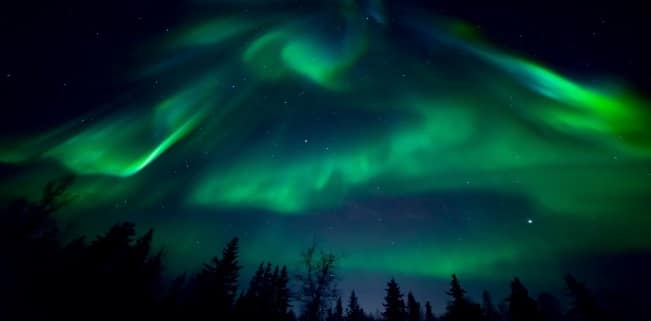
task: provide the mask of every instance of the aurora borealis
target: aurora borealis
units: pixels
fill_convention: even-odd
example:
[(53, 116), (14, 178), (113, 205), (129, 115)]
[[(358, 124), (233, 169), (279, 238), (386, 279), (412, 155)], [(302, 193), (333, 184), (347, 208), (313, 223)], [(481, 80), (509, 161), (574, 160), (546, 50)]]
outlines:
[(124, 67), (126, 76), (114, 80), (121, 93), (37, 128), (3, 129), (0, 144), (0, 162), (5, 168), (0, 190), (3, 199), (24, 195), (34, 196), (48, 179), (71, 173), (79, 176), (72, 190), (76, 201), (58, 216), (75, 231), (92, 234), (117, 221), (128, 219), (157, 230), (157, 244), (166, 249), (172, 271), (193, 268), (217, 252), (225, 241), (236, 235), (242, 239), (243, 264), (255, 267), (262, 259), (294, 264), (301, 250), (314, 239), (341, 255), (340, 268), (345, 286), (363, 288), (373, 280), (402, 277), (425, 296), (441, 296), (421, 283), (444, 284), (453, 272), (487, 287), (517, 274), (537, 288), (595, 259), (629, 253), (647, 253), (651, 248), (651, 217), (651, 106), (649, 97), (628, 83), (625, 75), (567, 73), (543, 61), (511, 50), (486, 36), (473, 23), (456, 17), (380, 1), (253, 1), (202, 0), (192, 2), (181, 21), (128, 50), (135, 63)]

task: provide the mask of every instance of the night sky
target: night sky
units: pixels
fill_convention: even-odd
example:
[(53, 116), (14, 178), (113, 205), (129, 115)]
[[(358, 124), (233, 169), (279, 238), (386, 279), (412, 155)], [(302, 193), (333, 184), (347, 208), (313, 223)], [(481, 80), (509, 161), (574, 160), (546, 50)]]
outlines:
[(341, 290), (357, 289), (362, 303), (372, 311), (380, 306), (385, 281), (392, 277), (441, 311), (450, 274), (457, 273), (473, 298), (485, 287), (500, 296), (508, 291), (508, 280), (516, 274), (535, 292), (562, 293), (562, 274), (572, 271), (595, 289), (640, 291), (650, 261), (651, 241), (651, 81), (645, 65), (648, 23), (641, 5), (619, 1), (605, 5), (556, 2), (514, 4), (459, 1), (288, 1), (270, 0), (120, 1), (51, 1), (43, 5), (26, 1), (1, 10), (0, 197), (37, 196), (46, 181), (71, 173), (78, 176), (72, 190), (76, 201), (56, 215), (68, 236), (96, 235), (118, 221), (133, 220), (141, 231), (153, 226), (158, 246), (166, 250), (167, 272), (193, 271), (220, 250), (228, 239), (239, 235), (246, 275), (263, 260), (298, 267), (300, 252), (314, 241), (337, 254)]

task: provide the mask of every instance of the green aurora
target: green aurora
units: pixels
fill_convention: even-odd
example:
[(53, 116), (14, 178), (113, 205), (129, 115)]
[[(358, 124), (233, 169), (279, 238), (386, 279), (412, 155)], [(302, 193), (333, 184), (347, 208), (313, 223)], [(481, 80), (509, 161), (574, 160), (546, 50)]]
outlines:
[[(507, 52), (483, 37), (469, 24), (450, 18), (427, 16), (387, 20), (379, 0), (362, 7), (353, 1), (340, 1), (338, 6), (322, 4), (300, 10), (269, 13), (263, 9), (201, 18), (142, 47), (143, 65), (132, 72), (135, 80), (167, 79), (164, 96), (144, 91), (136, 100), (111, 102), (108, 108), (39, 133), (12, 133), (0, 142), (0, 162), (19, 170), (2, 181), (0, 192), (4, 199), (26, 193), (33, 197), (47, 179), (70, 172), (79, 176), (72, 190), (77, 200), (60, 216), (68, 222), (114, 221), (127, 202), (131, 213), (152, 212), (144, 221), (158, 228), (158, 242), (169, 250), (174, 266), (188, 267), (215, 253), (225, 239), (246, 230), (243, 263), (255, 266), (267, 253), (279, 261), (293, 261), (303, 242), (315, 237), (342, 254), (341, 268), (348, 273), (384, 273), (446, 279), (453, 271), (473, 280), (507, 278), (509, 273), (557, 275), (566, 256), (648, 250), (651, 246), (649, 209), (651, 193), (651, 117), (648, 102), (615, 76), (571, 77), (531, 59)], [(390, 31), (399, 26), (410, 31), (411, 46)], [(387, 239), (389, 227), (381, 223), (404, 227)], [(393, 202), (412, 204), (404, 208), (385, 206)], [(445, 200), (447, 196), (469, 202)]]

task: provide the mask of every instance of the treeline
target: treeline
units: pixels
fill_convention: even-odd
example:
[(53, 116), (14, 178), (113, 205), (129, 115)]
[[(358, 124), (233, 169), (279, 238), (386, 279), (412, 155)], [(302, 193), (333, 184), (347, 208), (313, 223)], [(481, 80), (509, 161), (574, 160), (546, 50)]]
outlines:
[(435, 314), (429, 301), (421, 304), (410, 291), (405, 296), (394, 278), (387, 283), (382, 312), (372, 315), (363, 310), (354, 291), (342, 298), (336, 288), (336, 257), (311, 246), (302, 255), (302, 268), (291, 275), (285, 266), (261, 263), (246, 287), (240, 289), (239, 239), (233, 238), (222, 251), (195, 274), (179, 276), (170, 282), (163, 278), (163, 253), (152, 249), (152, 229), (137, 238), (134, 225), (128, 222), (116, 224), (105, 233), (90, 241), (82, 237), (64, 244), (52, 214), (72, 200), (66, 191), (73, 179), (66, 178), (47, 184), (40, 201), (14, 200), (2, 210), (0, 220), (0, 320), (213, 320), (236, 321), (370, 321), (375, 320), (398, 321), (585, 321), (614, 320), (601, 311), (587, 288), (568, 274), (565, 280), (571, 303), (569, 310), (562, 312), (558, 300), (549, 294), (543, 294), (535, 301), (517, 277), (511, 283), (511, 294), (495, 307), (488, 292), (484, 292), (482, 304), (470, 300), (455, 274), (451, 279), (448, 305), (439, 317)]

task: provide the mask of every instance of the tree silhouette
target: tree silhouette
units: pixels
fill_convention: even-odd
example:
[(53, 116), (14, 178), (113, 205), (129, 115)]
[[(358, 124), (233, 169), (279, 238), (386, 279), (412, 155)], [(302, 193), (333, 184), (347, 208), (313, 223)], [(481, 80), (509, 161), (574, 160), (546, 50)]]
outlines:
[(285, 266), (283, 266), (278, 277), (274, 279), (273, 286), (274, 284), (274, 292), (273, 317), (277, 320), (286, 320), (290, 319), (289, 314), (289, 310), (290, 306), (289, 301), (291, 293), (288, 287), (289, 279), (287, 270)]
[[(61, 301), (61, 295), (57, 296), (55, 291), (63, 280), (58, 276), (63, 268), (59, 257), (62, 245), (59, 236), (59, 230), (55, 220), (52, 215), (72, 199), (67, 191), (74, 181), (74, 176), (67, 176), (49, 182), (43, 189), (41, 197), (37, 202), (24, 199), (13, 200), (0, 210), (0, 285), (0, 319), (14, 319), (18, 314), (22, 318), (42, 318), (60, 308), (56, 305)], [(32, 307), (41, 307), (36, 309)]]
[(352, 291), (349, 298), (348, 304), (346, 309), (346, 313), (345, 320), (348, 321), (364, 321), (365, 317), (363, 309), (359, 306), (357, 295), (356, 297), (355, 291)]
[(245, 295), (241, 296), (238, 301), (240, 304), (240, 313), (249, 317), (256, 317), (258, 318), (262, 316), (261, 309), (251, 309), (249, 308), (255, 306), (260, 308), (263, 304), (263, 295), (265, 291), (264, 286), (264, 276), (265, 270), (264, 263), (260, 263), (260, 264), (249, 284), (248, 290), (247, 290)]
[(566, 285), (566, 292), (571, 301), (569, 311), (568, 309), (567, 316), (568, 320), (575, 321), (597, 321), (606, 319), (603, 312), (599, 310), (595, 300), (591, 292), (586, 288), (584, 284), (576, 280), (572, 275), (568, 274), (564, 278)]
[(410, 321), (421, 321), (421, 312), (420, 303), (417, 302), (414, 297), (411, 291), (410, 291), (407, 296), (407, 320)]
[(443, 318), (447, 321), (472, 321), (481, 319), (481, 309), (479, 305), (472, 302), (465, 296), (466, 291), (461, 286), (455, 274), (453, 274), (450, 285), (450, 289), (447, 293), (451, 298), (446, 308), (446, 313)]
[(84, 279), (80, 291), (93, 294), (81, 299), (87, 307), (96, 311), (104, 311), (101, 316), (106, 319), (115, 318), (127, 314), (137, 318), (143, 317), (153, 308), (162, 270), (162, 253), (150, 255), (153, 230), (149, 231), (139, 239), (135, 240), (135, 228), (133, 223), (123, 222), (115, 225), (105, 234), (100, 236), (90, 244), (83, 271)]
[(392, 278), (387, 284), (386, 293), (383, 304), (384, 308), (384, 312), (382, 314), (383, 320), (388, 321), (404, 321), (406, 316), (405, 304), (403, 300), (403, 296), (398, 285), (396, 281)]
[(222, 258), (217, 267), (217, 275), (219, 278), (220, 296), (226, 306), (232, 306), (237, 292), (239, 276), (239, 272), (241, 268), (238, 261), (239, 251), (239, 238), (233, 238), (227, 245), (222, 254)]
[(511, 292), (507, 300), (509, 304), (508, 309), (508, 314), (511, 321), (534, 321), (539, 319), (536, 302), (528, 295), (528, 291), (518, 278), (514, 278), (511, 284)]
[(214, 257), (210, 264), (205, 264), (203, 269), (196, 278), (195, 282), (196, 286), (196, 293), (195, 295), (197, 307), (195, 312), (205, 315), (211, 314), (226, 319), (232, 318), (232, 310), (237, 292), (240, 266), (238, 260), (239, 238), (233, 238), (226, 246), (222, 252), (222, 258)]
[(482, 308), (482, 320), (487, 321), (497, 321), (501, 320), (501, 318), (493, 303), (490, 295), (488, 291), (484, 290), (482, 294), (483, 301)]
[(340, 296), (336, 302), (334, 310), (329, 308), (328, 312), (328, 316), (325, 320), (332, 321), (343, 321), (344, 319), (343, 308)]
[(428, 301), (426, 301), (425, 306), (424, 321), (436, 321), (436, 318), (433, 312), (432, 313), (432, 308), (430, 302)]
[(251, 280), (247, 291), (238, 297), (234, 310), (235, 315), (233, 319), (242, 320), (257, 320), (261, 319), (284, 320), (288, 320), (290, 304), (289, 306), (290, 291), (288, 287), (289, 280), (286, 267), (279, 268), (277, 265), (272, 269), (271, 263), (263, 264), (261, 263)]

